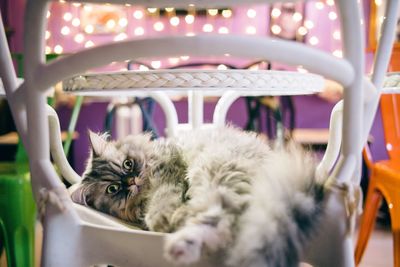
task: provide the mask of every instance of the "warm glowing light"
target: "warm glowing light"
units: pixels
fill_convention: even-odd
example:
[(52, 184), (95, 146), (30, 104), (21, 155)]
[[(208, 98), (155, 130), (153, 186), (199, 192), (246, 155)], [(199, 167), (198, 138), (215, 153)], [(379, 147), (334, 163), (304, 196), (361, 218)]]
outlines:
[(81, 5), (81, 3), (73, 3), (72, 5), (75, 7), (80, 7)]
[(389, 209), (393, 209), (394, 206), (393, 203), (389, 203), (388, 206)]
[(194, 36), (197, 35), (193, 32), (188, 32), (184, 35), (189, 36)]
[(93, 9), (94, 8), (90, 5), (84, 5), (84, 11), (89, 12), (91, 12)]
[(334, 0), (327, 0), (326, 3), (328, 6), (334, 6), (335, 2), (334, 4)]
[(256, 34), (257, 31), (255, 27), (253, 26), (248, 26), (246, 29), (246, 33), (249, 34)]
[(188, 59), (191, 57), (188, 56), (181, 56), (180, 59), (184, 61), (190, 60)]
[(386, 144), (386, 148), (388, 151), (392, 151), (393, 147), (394, 146), (390, 143), (388, 143)]
[(180, 21), (179, 17), (175, 16), (174, 16), (170, 18), (170, 24), (173, 26), (178, 26), (180, 22)]
[(336, 40), (340, 40), (341, 38), (341, 34), (339, 30), (337, 30), (333, 32), (333, 38)]
[(230, 18), (232, 15), (232, 11), (229, 9), (224, 10), (222, 12), (222, 16), (225, 18)]
[(45, 39), (47, 40), (51, 37), (51, 33), (48, 31), (46, 31), (45, 34)]
[(309, 72), (305, 69), (304, 68), (304, 67), (301, 65), (297, 67), (297, 71), (301, 73), (306, 73)]
[(172, 7), (166, 7), (165, 10), (166, 12), (170, 12), (174, 11), (174, 8)]
[(303, 36), (307, 34), (308, 32), (307, 28), (303, 26), (302, 26), (298, 28), (298, 33)]
[(296, 22), (297, 22), (301, 21), (303, 17), (301, 13), (297, 12), (296, 12), (292, 15), (292, 19)]
[(93, 42), (89, 40), (89, 41), (86, 42), (84, 46), (85, 46), (85, 48), (93, 47), (94, 45), (94, 43)]
[(64, 13), (63, 19), (66, 21), (70, 21), (72, 18), (72, 14), (69, 12), (65, 12), (67, 13)]
[(57, 54), (61, 54), (63, 51), (63, 47), (60, 45), (56, 45), (54, 48), (54, 52)]
[(154, 30), (159, 31), (165, 30), (164, 29), (164, 24), (160, 21), (156, 22), (153, 26)]
[(318, 10), (322, 10), (324, 7), (324, 3), (322, 2), (317, 2), (316, 1), (315, 6)]
[(94, 26), (89, 24), (89, 25), (86, 26), (84, 30), (86, 33), (90, 34), (94, 32)]
[(175, 65), (179, 63), (179, 58), (169, 58), (168, 60), (170, 64), (171, 64)]
[(317, 37), (313, 36), (309, 39), (309, 43), (312, 45), (317, 45), (319, 43), (319, 39)]
[(308, 20), (306, 20), (304, 24), (307, 29), (312, 29), (314, 27), (314, 23), (312, 21)]
[(334, 56), (341, 58), (343, 57), (343, 52), (340, 50), (335, 50), (333, 53)]
[(158, 9), (156, 8), (147, 8), (147, 11), (150, 13), (156, 13)]
[(259, 68), (259, 65), (253, 65), (249, 67), (249, 70), (259, 70), (260, 66)]
[(111, 19), (106, 22), (106, 26), (108, 29), (112, 29), (115, 28), (116, 24), (116, 21), (112, 19)]
[(277, 8), (273, 8), (272, 13), (271, 11), (271, 16), (275, 18), (279, 17), (281, 14), (281, 10)]
[(49, 11), (47, 11), (46, 18), (49, 19), (51, 15), (51, 12)]
[(72, 25), (76, 27), (78, 27), (80, 24), (80, 19), (78, 18), (74, 18), (72, 21)]
[(191, 24), (194, 23), (195, 17), (193, 15), (189, 14), (185, 16), (185, 20), (187, 24)]
[(380, 6), (382, 5), (382, 0), (375, 0), (374, 3), (375, 1), (375, 5)]
[(229, 29), (226, 27), (221, 27), (218, 29), (218, 33), (223, 34), (228, 34), (229, 33)]
[(279, 25), (273, 25), (271, 28), (272, 33), (276, 35), (280, 33), (282, 29), (281, 28)]
[(216, 16), (218, 13), (218, 9), (208, 9), (207, 11), (209, 15), (214, 16)]
[(136, 36), (140, 36), (144, 34), (145, 32), (144, 28), (142, 27), (137, 27), (136, 29), (135, 27), (134, 33)]
[(68, 26), (64, 26), (63, 28), (62, 26), (61, 33), (63, 35), (68, 35), (70, 32), (70, 28)]
[(329, 12), (328, 16), (330, 20), (336, 20), (337, 18), (337, 13), (333, 11)]
[(141, 10), (137, 10), (133, 13), (133, 17), (136, 19), (142, 19), (144, 15), (142, 11)]
[(59, 0), (60, 5), (61, 4), (65, 4), (67, 2), (64, 0)]
[(250, 18), (255, 18), (257, 14), (255, 10), (253, 9), (248, 9), (247, 12), (247, 16)]
[(79, 32), (76, 36), (75, 34), (74, 41), (78, 43), (82, 43), (84, 40), (84, 35), (80, 33)]
[(50, 54), (52, 52), (51, 47), (47, 46), (45, 48), (45, 52), (46, 54)]
[(149, 69), (147, 66), (143, 65), (139, 65), (139, 70), (142, 71), (148, 71)]
[(128, 24), (128, 20), (125, 18), (121, 18), (121, 20), (120, 18), (118, 22), (119, 26), (121, 26), (123, 28), (127, 26)]
[(155, 69), (159, 69), (161, 66), (161, 61), (151, 61), (151, 66)]
[(214, 29), (212, 24), (205, 24), (203, 27), (203, 31), (206, 32), (212, 32), (213, 30)]
[(114, 37), (114, 41), (121, 41), (126, 39), (127, 38), (127, 34), (125, 33), (120, 33)]
[(226, 65), (222, 64), (221, 64), (217, 66), (217, 69), (220, 70), (227, 70), (228, 68)]

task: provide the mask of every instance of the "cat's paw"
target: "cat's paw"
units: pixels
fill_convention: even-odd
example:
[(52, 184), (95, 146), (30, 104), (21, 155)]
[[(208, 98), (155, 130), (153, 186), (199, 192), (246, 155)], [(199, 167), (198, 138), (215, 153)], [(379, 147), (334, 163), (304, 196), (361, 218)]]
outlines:
[(168, 218), (167, 215), (161, 212), (155, 213), (150, 213), (150, 212), (145, 216), (145, 220), (146, 224), (151, 231), (167, 233), (171, 231), (171, 226)]
[(195, 263), (200, 259), (202, 246), (202, 239), (200, 234), (199, 236), (197, 231), (191, 231), (194, 229), (186, 229), (186, 228), (179, 231), (168, 236), (165, 243), (164, 250), (164, 255), (167, 260), (175, 264), (181, 265)]

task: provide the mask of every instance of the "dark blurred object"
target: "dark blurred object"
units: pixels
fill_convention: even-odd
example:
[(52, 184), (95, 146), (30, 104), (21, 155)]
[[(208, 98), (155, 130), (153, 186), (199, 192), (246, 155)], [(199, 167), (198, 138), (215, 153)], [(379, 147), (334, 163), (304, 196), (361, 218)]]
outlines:
[(6, 100), (5, 99), (1, 99), (0, 102), (0, 135), (2, 135), (16, 130), (16, 128), (12, 118), (10, 109)]
[(264, 97), (246, 97), (246, 103), (248, 114), (248, 121), (244, 129), (259, 132), (264, 132), (262, 125), (262, 112), (264, 111), (266, 115), (265, 124), (265, 130), (266, 134), (270, 140), (278, 138), (282, 138), (285, 139), (290, 136), (295, 126), (295, 110), (291, 96), (282, 96), (278, 97), (274, 96), (268, 96)]

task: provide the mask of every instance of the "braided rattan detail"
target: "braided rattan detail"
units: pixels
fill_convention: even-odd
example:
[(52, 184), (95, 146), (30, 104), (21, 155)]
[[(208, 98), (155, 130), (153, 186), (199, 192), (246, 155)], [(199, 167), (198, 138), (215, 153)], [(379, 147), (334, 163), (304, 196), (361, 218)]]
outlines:
[(116, 89), (120, 90), (125, 89), (148, 89), (167, 88), (179, 90), (186, 89), (206, 88), (210, 90), (232, 89), (247, 90), (281, 90), (318, 92), (322, 90), (324, 83), (324, 79), (320, 76), (314, 74), (280, 71), (260, 71), (238, 70), (215, 71), (171, 70), (157, 71), (133, 71), (109, 73), (80, 75), (71, 78), (63, 82), (63, 87), (64, 91), (92, 91), (111, 90)]

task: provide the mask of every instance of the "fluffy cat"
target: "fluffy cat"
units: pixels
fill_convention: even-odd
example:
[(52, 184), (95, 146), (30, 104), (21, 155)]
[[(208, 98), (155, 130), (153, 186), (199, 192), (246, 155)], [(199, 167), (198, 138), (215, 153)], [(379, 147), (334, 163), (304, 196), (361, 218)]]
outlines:
[(197, 262), (203, 253), (219, 254), (225, 266), (268, 267), (286, 267), (297, 266), (304, 241), (312, 231), (322, 212), (324, 185), (315, 179), (316, 162), (311, 155), (293, 144), (281, 149), (271, 149), (267, 143), (253, 133), (244, 132), (231, 126), (212, 130), (197, 130), (184, 133), (178, 137), (151, 141), (149, 135), (129, 136), (119, 141), (107, 141), (107, 137), (90, 132), (92, 151), (82, 182), (72, 194), (72, 200), (117, 217), (148, 230), (173, 233), (167, 239), (164, 246), (166, 259), (176, 264), (188, 264)]

